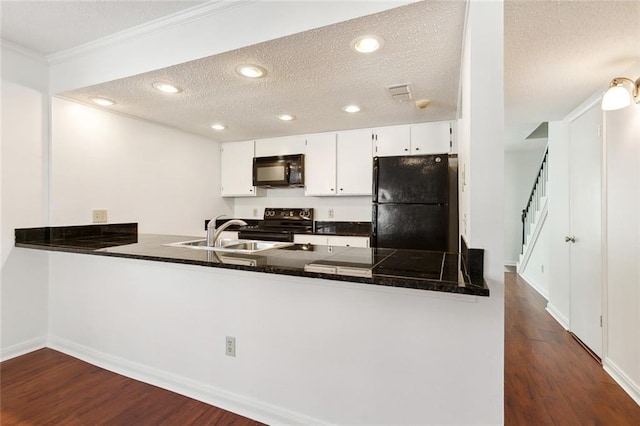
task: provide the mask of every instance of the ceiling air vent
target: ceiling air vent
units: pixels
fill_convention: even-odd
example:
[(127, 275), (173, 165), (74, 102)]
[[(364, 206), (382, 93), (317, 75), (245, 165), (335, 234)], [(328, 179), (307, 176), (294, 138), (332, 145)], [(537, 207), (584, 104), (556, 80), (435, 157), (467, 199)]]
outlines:
[(404, 84), (399, 84), (386, 87), (386, 89), (390, 96), (392, 100), (400, 102), (405, 101), (411, 100), (412, 98), (410, 83)]

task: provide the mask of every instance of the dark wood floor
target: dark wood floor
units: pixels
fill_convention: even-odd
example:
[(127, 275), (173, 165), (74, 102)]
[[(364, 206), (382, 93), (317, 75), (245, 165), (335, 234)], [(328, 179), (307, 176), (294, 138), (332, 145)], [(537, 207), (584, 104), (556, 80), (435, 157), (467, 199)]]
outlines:
[(0, 363), (0, 422), (1, 426), (18, 425), (185, 425), (261, 425), (254, 421), (163, 389), (121, 376), (50, 349), (43, 349)]
[(600, 364), (545, 311), (546, 300), (513, 273), (505, 273), (505, 425), (640, 425), (640, 408), (602, 368)]
[[(608, 376), (597, 362), (551, 318), (545, 310), (546, 301), (512, 273), (506, 273), (505, 341), (505, 425), (640, 425), (640, 407)], [(44, 349), (0, 363), (0, 425), (34, 425), (49, 424), (72, 425), (103, 424), (132, 425), (259, 425), (257, 422), (162, 389), (139, 382), (101, 369), (50, 349)]]

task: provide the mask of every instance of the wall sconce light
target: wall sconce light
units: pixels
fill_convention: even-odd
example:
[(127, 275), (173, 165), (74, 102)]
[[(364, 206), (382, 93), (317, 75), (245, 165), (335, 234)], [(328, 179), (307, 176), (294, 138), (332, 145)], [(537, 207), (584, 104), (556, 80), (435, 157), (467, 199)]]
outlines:
[[(636, 104), (640, 104), (640, 78), (635, 81), (625, 77), (617, 77), (612, 80), (608, 89), (603, 97), (601, 108), (606, 111), (617, 110), (629, 106), (631, 103), (632, 97)], [(624, 83), (630, 83), (632, 87), (631, 93), (624, 85)]]

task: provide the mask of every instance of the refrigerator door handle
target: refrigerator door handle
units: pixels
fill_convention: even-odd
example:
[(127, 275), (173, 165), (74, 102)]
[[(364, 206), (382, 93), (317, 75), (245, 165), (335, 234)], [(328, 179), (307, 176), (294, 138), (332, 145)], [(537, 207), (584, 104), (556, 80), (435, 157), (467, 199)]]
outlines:
[(379, 159), (378, 157), (374, 157), (373, 162), (372, 191), (372, 198), (374, 203), (378, 201), (377, 197), (378, 191), (378, 183), (379, 163)]
[(370, 247), (377, 247), (377, 212), (378, 208), (377, 204), (374, 203), (372, 206), (372, 220), (371, 224), (372, 224), (370, 240)]

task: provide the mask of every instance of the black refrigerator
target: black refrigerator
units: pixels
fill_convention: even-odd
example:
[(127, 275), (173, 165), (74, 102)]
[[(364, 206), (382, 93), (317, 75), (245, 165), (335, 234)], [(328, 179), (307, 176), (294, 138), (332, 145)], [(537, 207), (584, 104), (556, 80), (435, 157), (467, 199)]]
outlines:
[(443, 251), (449, 251), (449, 200), (450, 196), (449, 173), (449, 158), (447, 154), (437, 155), (382, 157), (374, 157), (373, 174), (373, 194), (371, 243), (373, 247)]

